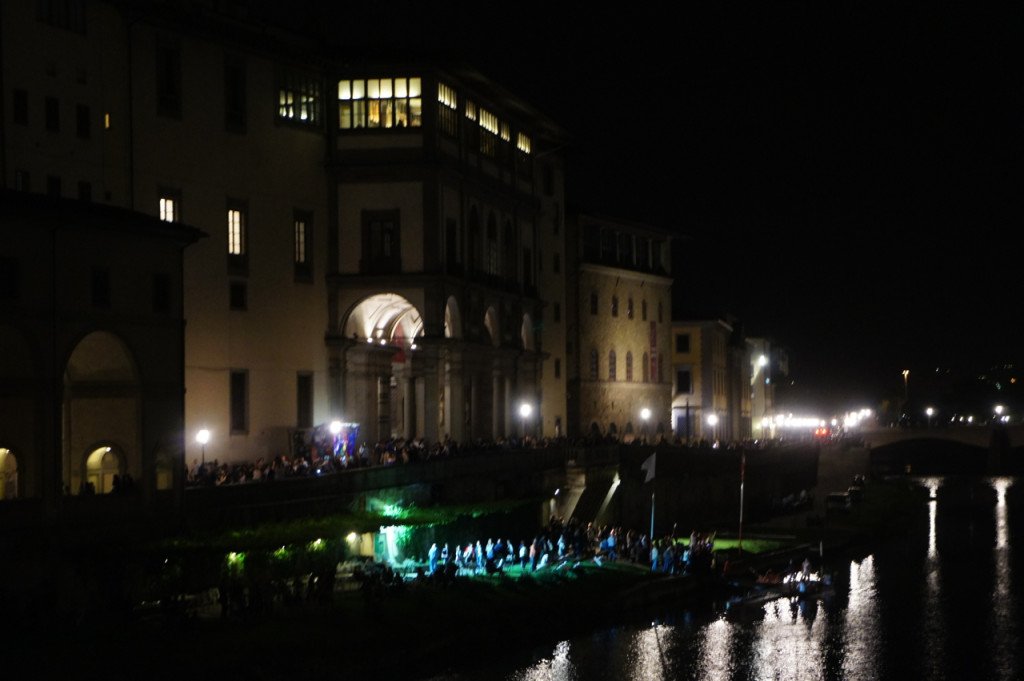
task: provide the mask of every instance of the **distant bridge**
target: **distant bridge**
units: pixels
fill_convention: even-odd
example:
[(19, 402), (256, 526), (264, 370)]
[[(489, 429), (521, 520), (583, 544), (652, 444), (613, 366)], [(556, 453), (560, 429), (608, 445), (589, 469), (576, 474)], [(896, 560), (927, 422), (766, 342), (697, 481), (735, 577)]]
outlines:
[(1011, 447), (1024, 446), (1024, 425), (1001, 426), (977, 425), (945, 425), (936, 427), (892, 428), (883, 428), (865, 429), (858, 432), (865, 445), (874, 448), (911, 441), (937, 440), (950, 441), (987, 449), (991, 447), (994, 433), (998, 431), (1005, 433), (1004, 445)]

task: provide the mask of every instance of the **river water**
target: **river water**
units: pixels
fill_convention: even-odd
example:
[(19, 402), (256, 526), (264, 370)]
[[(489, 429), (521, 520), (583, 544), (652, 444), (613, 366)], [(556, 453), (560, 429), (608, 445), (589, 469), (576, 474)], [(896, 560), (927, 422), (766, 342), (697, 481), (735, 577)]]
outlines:
[(865, 556), (830, 566), (835, 576), (834, 594), (814, 602), (776, 601), (740, 621), (727, 616), (715, 605), (700, 610), (671, 612), (538, 648), (516, 649), (513, 641), (507, 653), (453, 668), (439, 678), (463, 681), (574, 681), (688, 679), (730, 680), (835, 679), (867, 680), (940, 679), (977, 679), (1010, 680), (1024, 678), (1024, 653), (1020, 644), (1024, 628), (1023, 579), (1014, 580), (1014, 570), (1022, 571), (1024, 547), (1024, 530), (1024, 481), (1011, 478), (944, 478), (918, 479), (934, 498), (906, 538), (876, 546)]

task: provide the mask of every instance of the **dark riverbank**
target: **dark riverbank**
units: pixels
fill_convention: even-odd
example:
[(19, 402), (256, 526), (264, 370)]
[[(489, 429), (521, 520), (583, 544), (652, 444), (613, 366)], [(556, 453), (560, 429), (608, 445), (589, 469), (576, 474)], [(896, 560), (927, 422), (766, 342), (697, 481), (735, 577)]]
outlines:
[[(228, 618), (184, 617), (179, 613), (143, 618), (100, 616), (78, 622), (62, 621), (15, 637), (19, 653), (15, 667), (25, 676), (67, 674), (79, 678), (218, 678), (243, 676), (255, 679), (429, 678), (461, 659), (480, 660), (514, 646), (540, 645), (656, 612), (710, 604), (725, 599), (720, 587), (692, 579), (653, 576), (644, 566), (606, 563), (599, 568), (591, 560), (579, 569), (460, 580), (448, 586), (408, 584), (403, 590), (368, 598), (358, 591), (337, 591), (332, 604), (280, 607), (260, 616)], [(807, 528), (807, 517), (751, 528), (751, 532), (789, 532), (796, 552), (822, 543), (827, 559), (843, 552), (859, 552), (875, 538), (892, 536), (914, 512), (921, 512), (924, 498), (918, 487), (902, 482), (869, 484), (861, 503), (840, 515), (832, 514)], [(785, 553), (759, 558), (721, 554), (718, 561), (730, 558), (744, 569), (758, 569), (764, 564), (789, 560)]]

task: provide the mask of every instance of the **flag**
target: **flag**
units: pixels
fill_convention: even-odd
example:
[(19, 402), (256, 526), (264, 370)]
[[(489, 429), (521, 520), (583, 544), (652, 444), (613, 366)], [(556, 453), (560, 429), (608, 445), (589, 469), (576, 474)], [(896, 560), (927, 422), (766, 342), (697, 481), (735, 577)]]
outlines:
[(644, 483), (648, 482), (654, 479), (655, 474), (656, 452), (650, 455), (641, 465), (641, 469), (645, 474)]

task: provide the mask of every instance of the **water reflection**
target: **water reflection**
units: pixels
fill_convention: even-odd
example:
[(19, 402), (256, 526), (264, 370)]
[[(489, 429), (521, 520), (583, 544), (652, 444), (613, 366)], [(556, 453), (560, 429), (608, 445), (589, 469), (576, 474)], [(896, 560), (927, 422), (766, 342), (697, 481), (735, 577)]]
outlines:
[(929, 523), (927, 556), (924, 563), (925, 581), (923, 611), (925, 616), (923, 620), (925, 651), (924, 661), (930, 672), (926, 678), (944, 679), (944, 655), (946, 632), (943, 609), (941, 607), (941, 563), (939, 557), (937, 535), (938, 493), (942, 483), (942, 478), (925, 478), (921, 481), (929, 490), (928, 513)]
[(672, 628), (664, 625), (654, 625), (635, 634), (631, 652), (632, 662), (630, 666), (632, 673), (631, 678), (638, 681), (673, 678), (663, 647), (663, 638), (671, 633)]
[(880, 644), (879, 626), (878, 595), (875, 577), (874, 555), (860, 562), (852, 561), (849, 567), (849, 601), (845, 616), (844, 636), (842, 645), (844, 678), (853, 680), (878, 678), (877, 657)]
[(755, 679), (795, 680), (824, 678), (823, 644), (826, 626), (824, 618), (817, 618), (817, 601), (806, 601), (803, 608), (797, 599), (776, 601), (781, 607), (766, 607), (765, 619), (756, 626), (756, 639), (753, 650), (751, 676)]
[(570, 641), (562, 641), (556, 645), (551, 659), (542, 659), (532, 666), (511, 677), (516, 681), (571, 681), (576, 678), (570, 656)]
[(995, 663), (995, 672), (1000, 679), (1016, 679), (1013, 658), (1012, 642), (1015, 638), (1011, 593), (1011, 574), (1009, 558), (1009, 526), (1006, 493), (1013, 481), (1008, 478), (993, 478), (991, 483), (996, 492), (995, 521), (996, 539), (993, 551), (994, 573), (994, 581), (992, 599), (993, 606), (992, 619), (993, 659)]
[(928, 501), (911, 534), (894, 541), (881, 541), (865, 559), (843, 563), (836, 574), (835, 595), (820, 601), (780, 599), (766, 605), (755, 617), (738, 620), (715, 617), (703, 612), (665, 624), (616, 627), (590, 637), (581, 637), (544, 651), (545, 658), (515, 671), (514, 675), (467, 677), (524, 681), (580, 681), (706, 679), (710, 681), (770, 679), (829, 679), (870, 680), (970, 678), (1007, 680), (1024, 677), (1019, 641), (1024, 604), (1013, 580), (1014, 535), (1020, 524), (1019, 490), (1011, 478), (927, 478), (919, 481), (928, 492)]
[(724, 681), (731, 678), (734, 667), (730, 650), (732, 645), (733, 626), (722, 617), (704, 627), (703, 636), (699, 648), (698, 669), (700, 673), (700, 678), (710, 681)]

